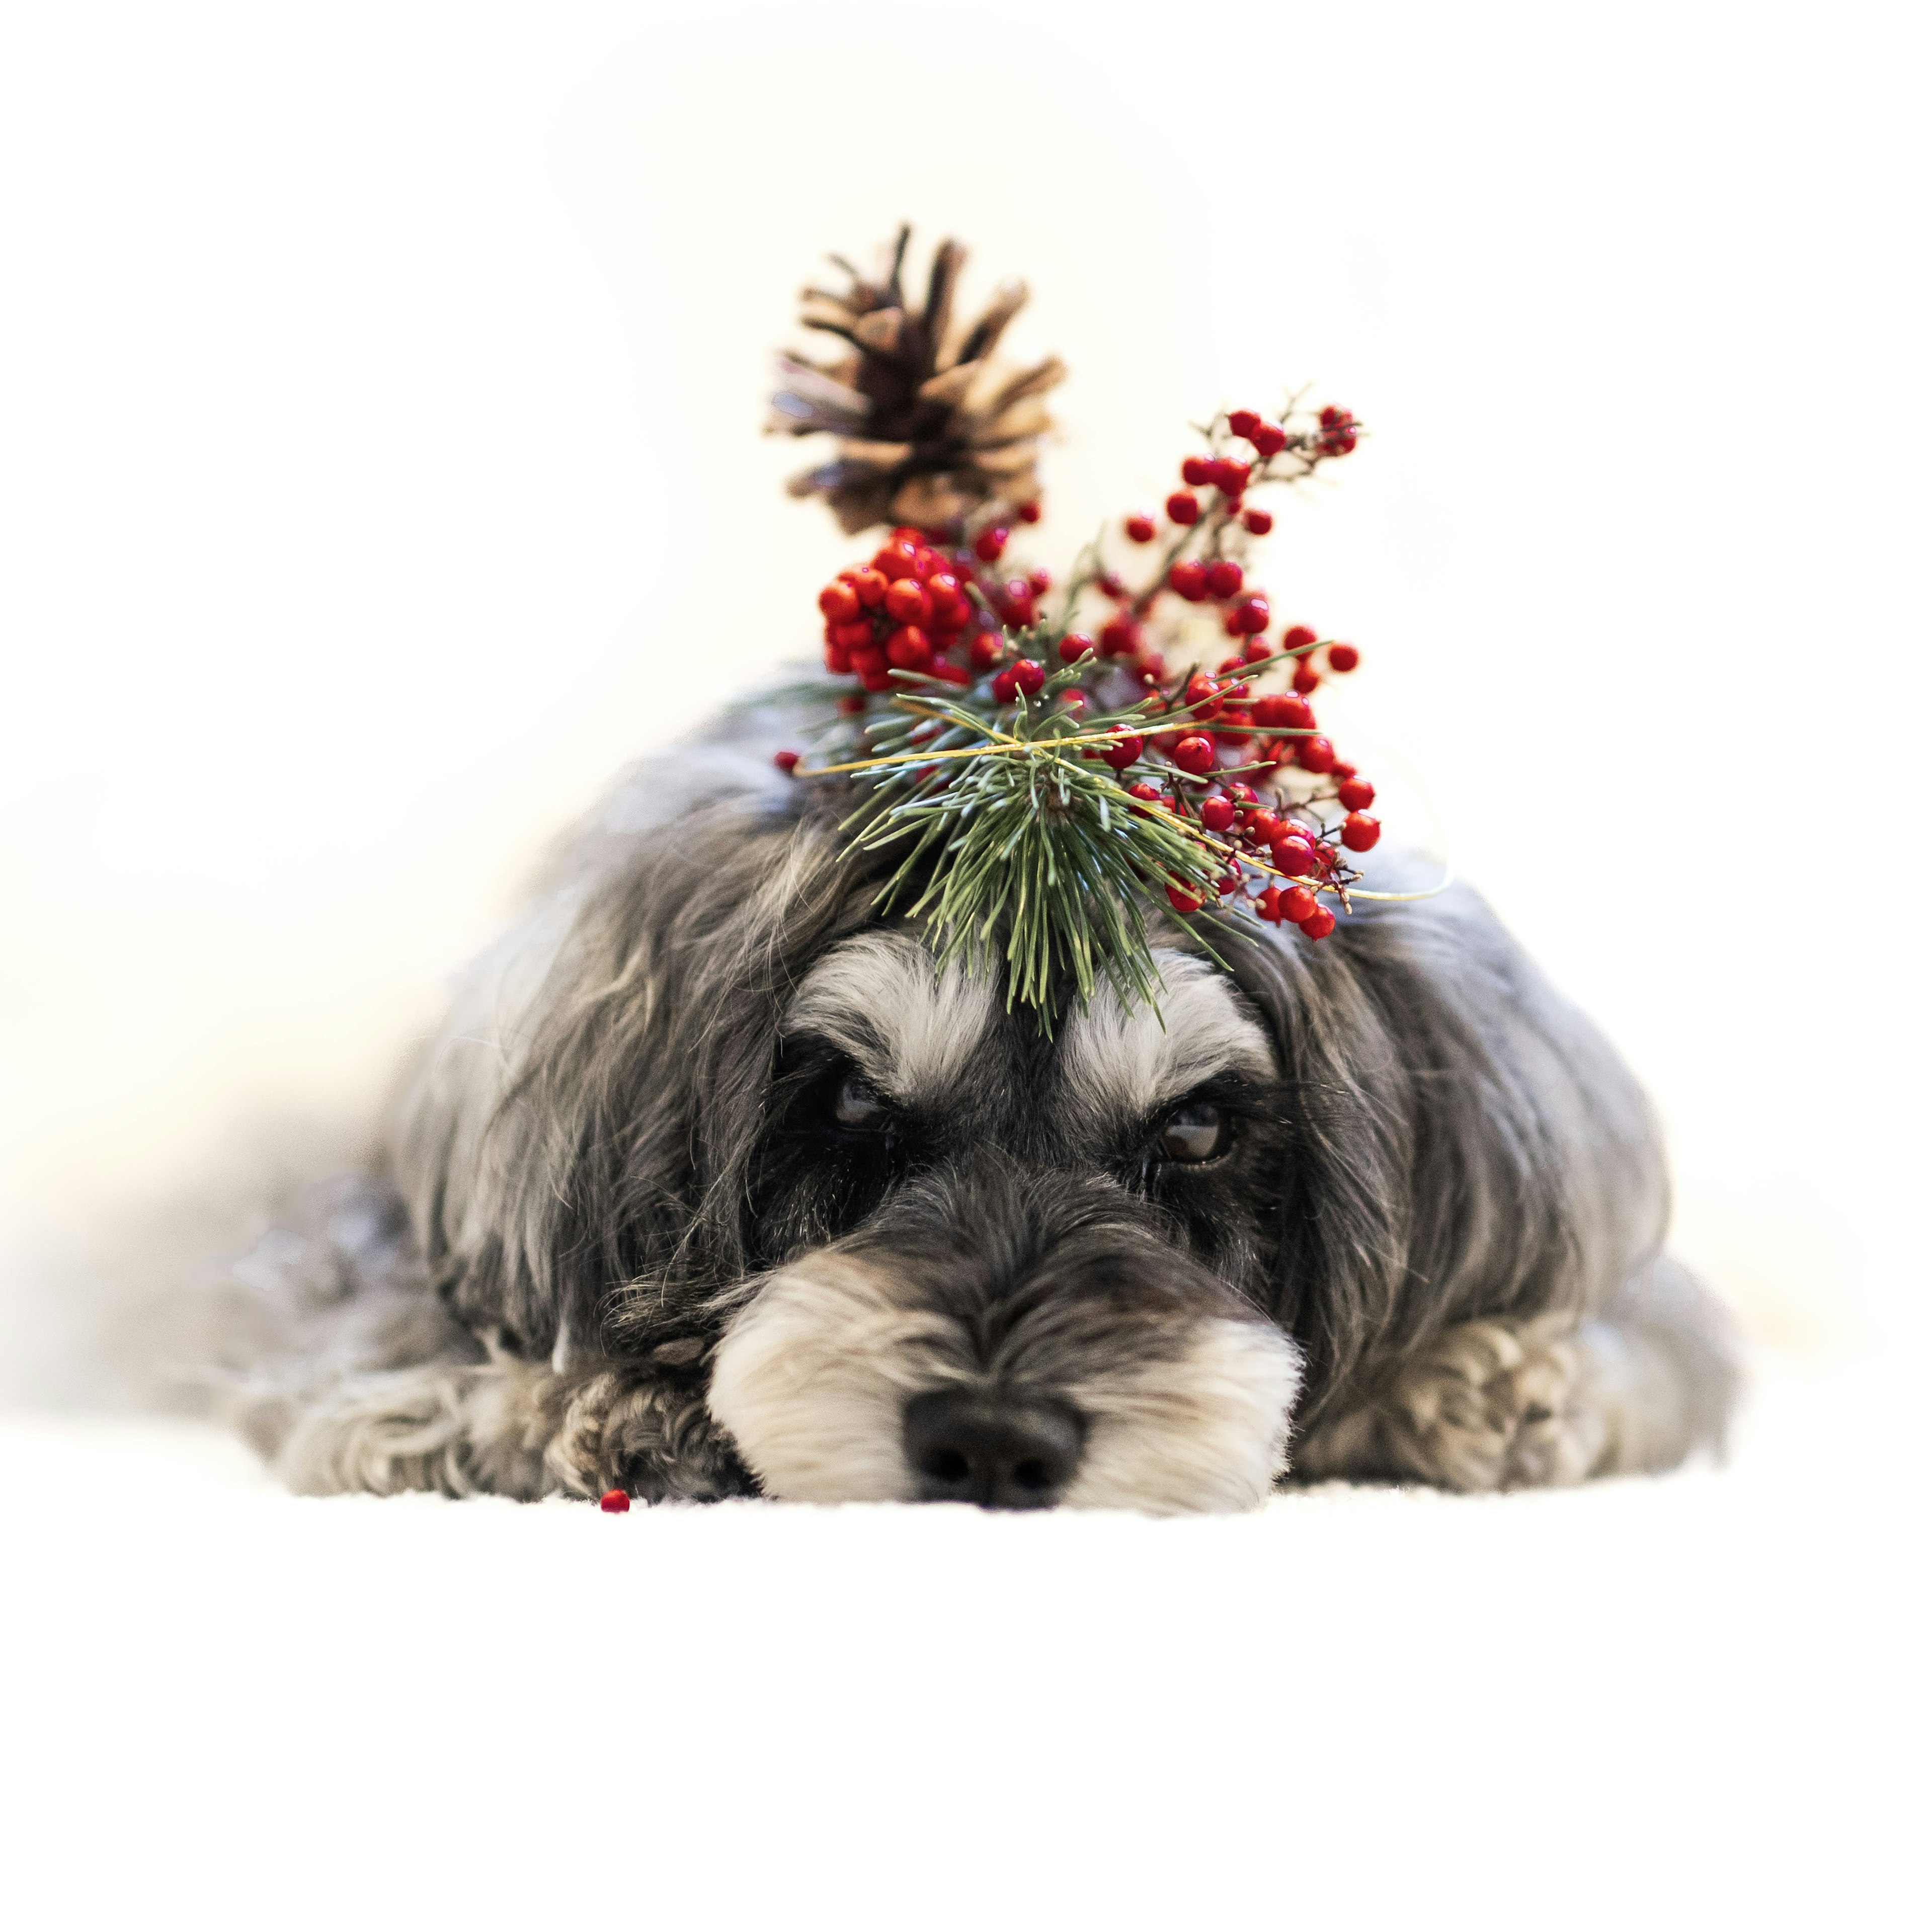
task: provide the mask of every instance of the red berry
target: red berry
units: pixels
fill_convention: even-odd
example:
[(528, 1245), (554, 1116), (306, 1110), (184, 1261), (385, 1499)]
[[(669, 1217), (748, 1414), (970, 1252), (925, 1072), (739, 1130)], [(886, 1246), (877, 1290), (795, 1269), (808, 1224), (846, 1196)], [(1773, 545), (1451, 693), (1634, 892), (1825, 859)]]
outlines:
[(1034, 597), (1042, 596), (1051, 589), (1053, 580), (1051, 573), (1043, 568), (1036, 568), (1028, 572), (1027, 582)]
[(840, 698), (837, 701), (836, 710), (840, 715), (850, 717), (862, 715), (867, 707), (864, 697), (856, 694), (848, 694)]
[(1351, 776), (1344, 779), (1338, 788), (1339, 801), (1350, 812), (1363, 812), (1374, 802), (1376, 789), (1370, 782), (1358, 776)]
[(1210, 797), (1203, 801), (1199, 808), (1201, 824), (1209, 831), (1218, 833), (1226, 831), (1233, 824), (1235, 814), (1233, 801), (1223, 796)]
[(1144, 635), (1140, 626), (1129, 614), (1122, 610), (1108, 619), (1099, 633), (1100, 646), (1103, 655), (1112, 656), (1128, 656), (1136, 653)]
[(1251, 438), (1253, 432), (1262, 419), (1256, 412), (1247, 410), (1238, 410), (1230, 412), (1228, 420), (1230, 430), (1234, 435), (1245, 438)]
[(1169, 902), (1178, 912), (1191, 913), (1198, 910), (1202, 902), (1202, 895), (1193, 887), (1172, 884), (1166, 889)]
[(1264, 536), (1272, 530), (1274, 520), (1271, 513), (1266, 510), (1257, 508), (1246, 509), (1242, 514), (1242, 523), (1249, 532), (1257, 536)]
[(1184, 559), (1175, 562), (1168, 573), (1168, 586), (1185, 600), (1192, 602), (1201, 602), (1206, 596), (1208, 574), (1204, 566), (1197, 561)]
[(869, 567), (858, 572), (851, 580), (852, 587), (862, 606), (868, 608), (876, 608), (883, 602), (890, 581), (881, 572)]
[(848, 583), (835, 582), (820, 592), (818, 602), (820, 610), (830, 622), (836, 624), (849, 623), (856, 617), (861, 607), (856, 594)]
[(849, 650), (828, 641), (824, 648), (823, 661), (826, 669), (834, 674), (841, 675), (848, 674), (851, 669)]
[(1283, 890), (1282, 895), (1282, 906), (1284, 919), (1298, 925), (1315, 914), (1320, 908), (1314, 894), (1304, 886), (1296, 886)]
[(883, 547), (873, 559), (873, 567), (889, 580), (897, 580), (912, 577), (914, 574), (915, 545), (908, 542), (896, 542)]
[(1127, 586), (1118, 573), (1108, 569), (1102, 572), (1095, 580), (1096, 587), (1106, 596), (1118, 601), (1126, 598), (1129, 594)]
[(1022, 658), (1012, 668), (1012, 674), (1019, 690), (1030, 695), (1037, 693), (1046, 681), (1047, 674), (1044, 666), (1036, 660)]
[(1209, 565), (1206, 572), (1206, 583), (1209, 593), (1218, 600), (1232, 597), (1241, 589), (1244, 574), (1240, 566), (1232, 560), (1220, 559)]
[(1305, 658), (1297, 664), (1292, 680), (1294, 689), (1298, 694), (1305, 697), (1312, 693), (1321, 683), (1321, 675)]
[(1284, 448), (1287, 438), (1285, 432), (1279, 425), (1262, 421), (1250, 431), (1244, 433), (1264, 462)]
[(1016, 514), (1019, 520), (1030, 525), (1036, 524), (1040, 521), (1042, 513), (1042, 506), (1038, 500), (1034, 500), (1016, 506)]
[(1214, 481), (1214, 459), (1197, 457), (1190, 457), (1184, 460), (1181, 468), (1183, 482), (1190, 486), (1197, 488), (1208, 485)]
[(1270, 620), (1270, 607), (1265, 597), (1258, 593), (1246, 597), (1229, 613), (1232, 628), (1240, 635), (1255, 635), (1266, 629)]
[(1088, 699), (1084, 694), (1076, 688), (1061, 692), (1058, 700), (1065, 711), (1076, 717), (1083, 713), (1088, 707)]
[(1346, 674), (1355, 669), (1360, 662), (1360, 652), (1354, 645), (1345, 643), (1332, 644), (1326, 652), (1329, 668), (1335, 673)]
[(1304, 920), (1297, 922), (1300, 929), (1311, 940), (1321, 940), (1334, 932), (1336, 922), (1334, 914), (1325, 908), (1318, 907), (1316, 911)]
[(1283, 650), (1292, 652), (1300, 650), (1313, 645), (1318, 641), (1316, 632), (1304, 626), (1295, 626), (1285, 632), (1282, 640)]
[(885, 650), (889, 664), (898, 668), (916, 671), (926, 670), (932, 663), (932, 652), (930, 641), (922, 630), (914, 625), (903, 625), (889, 634)]
[(1280, 890), (1271, 885), (1264, 889), (1254, 903), (1257, 914), (1263, 920), (1272, 923), (1280, 923), (1282, 919)]
[(884, 646), (872, 642), (852, 650), (850, 655), (852, 670), (862, 676), (883, 673), (886, 667), (886, 656)]
[(1251, 466), (1233, 459), (1218, 458), (1214, 466), (1214, 483), (1226, 496), (1238, 497), (1245, 490), (1250, 479)]
[(1094, 640), (1086, 634), (1073, 631), (1066, 634), (1060, 640), (1058, 648), (1062, 662), (1070, 665), (1096, 651)]
[(1342, 836), (1342, 843), (1351, 850), (1363, 854), (1371, 849), (1378, 840), (1382, 828), (1377, 818), (1358, 812), (1351, 812), (1345, 820)]
[(1216, 680), (1204, 672), (1196, 672), (1189, 679), (1184, 691), (1184, 702), (1191, 707), (1209, 706), (1221, 694), (1222, 687)]
[(999, 672), (992, 681), (992, 694), (997, 704), (1010, 705), (1016, 700), (1018, 688), (1015, 667), (1010, 667)]
[(1146, 779), (1136, 782), (1127, 788), (1129, 795), (1136, 800), (1150, 804), (1165, 802), (1161, 790), (1157, 785)]
[(1004, 641), (998, 632), (983, 629), (975, 632), (968, 646), (969, 662), (974, 668), (982, 671), (992, 668), (1004, 654)]
[(1274, 842), (1270, 850), (1270, 860), (1279, 871), (1291, 878), (1314, 877), (1318, 862), (1313, 846), (1298, 833), (1292, 832)]
[(1231, 866), (1228, 870), (1219, 876), (1216, 882), (1217, 894), (1223, 897), (1229, 896), (1239, 891), (1244, 882), (1244, 874), (1238, 866)]
[(1151, 518), (1143, 513), (1137, 513), (1126, 517), (1124, 526), (1125, 533), (1130, 540), (1137, 544), (1144, 544), (1152, 541), (1156, 533), (1156, 526)]
[(884, 606), (887, 615), (902, 624), (922, 623), (931, 614), (932, 599), (924, 585), (911, 578), (905, 578), (892, 583), (886, 592)]
[(1258, 796), (1252, 787), (1244, 782), (1234, 781), (1226, 787), (1226, 795), (1236, 802), (1238, 806), (1245, 809), (1256, 806)]
[(620, 1489), (613, 1489), (604, 1493), (599, 1499), (599, 1508), (605, 1514), (627, 1514), (631, 1506), (631, 1499), (626, 1492)]
[(1198, 776), (1213, 769), (1215, 761), (1214, 746), (1209, 739), (1197, 734), (1184, 736), (1173, 748), (1171, 755), (1174, 764), (1184, 771)]
[(1316, 736), (1299, 740), (1298, 756), (1300, 764), (1306, 770), (1317, 773), (1325, 772), (1332, 768), (1336, 756), (1332, 743), (1324, 736)]
[(1010, 537), (1010, 531), (1004, 526), (994, 526), (982, 531), (975, 539), (973, 546), (974, 552), (981, 560), (989, 562), (998, 561), (1004, 553)]
[(1338, 786), (1343, 781), (1356, 776), (1358, 768), (1353, 764), (1338, 759), (1330, 770), (1331, 778)]
[(913, 574), (919, 581), (924, 582), (943, 568), (944, 560), (940, 553), (921, 543), (915, 547), (913, 555)]
[(1166, 508), (1169, 519), (1178, 525), (1189, 526), (1196, 523), (1200, 514), (1199, 500), (1190, 491), (1184, 490), (1174, 492), (1166, 499)]
[(1100, 750), (1101, 760), (1117, 772), (1125, 770), (1141, 757), (1144, 748), (1144, 739), (1138, 734), (1131, 734)]
[(873, 626), (869, 619), (862, 619), (848, 624), (840, 624), (832, 628), (828, 642), (846, 651), (868, 644), (873, 641)]
[(1262, 808), (1248, 814), (1242, 833), (1245, 841), (1258, 850), (1268, 848), (1284, 835), (1286, 828), (1274, 812)]
[(794, 771), (800, 762), (800, 754), (795, 750), (782, 749), (774, 754), (773, 763), (779, 770), (789, 775)]

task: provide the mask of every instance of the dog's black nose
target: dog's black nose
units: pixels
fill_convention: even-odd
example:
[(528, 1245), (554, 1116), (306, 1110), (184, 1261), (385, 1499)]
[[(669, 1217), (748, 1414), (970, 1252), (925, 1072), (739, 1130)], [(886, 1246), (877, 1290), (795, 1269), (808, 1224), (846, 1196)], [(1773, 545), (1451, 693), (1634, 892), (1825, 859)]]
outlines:
[(992, 1508), (1022, 1509), (1049, 1507), (1058, 1500), (1078, 1462), (1084, 1432), (1080, 1418), (1069, 1406), (1048, 1400), (1024, 1400), (962, 1389), (946, 1389), (922, 1394), (907, 1403), (904, 1420), (904, 1447), (923, 1501), (968, 1501)]

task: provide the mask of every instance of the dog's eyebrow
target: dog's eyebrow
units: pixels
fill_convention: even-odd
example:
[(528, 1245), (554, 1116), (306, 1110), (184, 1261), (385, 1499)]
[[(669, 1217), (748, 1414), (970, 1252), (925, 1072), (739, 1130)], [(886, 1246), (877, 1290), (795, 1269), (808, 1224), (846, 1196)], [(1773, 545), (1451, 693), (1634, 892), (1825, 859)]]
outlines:
[(883, 1093), (906, 1103), (942, 1098), (963, 1075), (969, 1060), (998, 1017), (992, 985), (955, 964), (940, 975), (931, 952), (913, 934), (900, 932), (868, 932), (842, 942), (814, 964), (795, 995), (782, 1026), (784, 1037), (814, 1034), (848, 1054)]
[(1108, 1119), (1144, 1119), (1218, 1075), (1233, 1072), (1264, 1082), (1274, 1080), (1279, 1072), (1269, 1036), (1228, 979), (1197, 956), (1162, 950), (1154, 956), (1163, 981), (1158, 1015), (1145, 1003), (1126, 1009), (1110, 989), (1102, 991), (1067, 1025), (1060, 1061), (1068, 1090), (1079, 1104)]

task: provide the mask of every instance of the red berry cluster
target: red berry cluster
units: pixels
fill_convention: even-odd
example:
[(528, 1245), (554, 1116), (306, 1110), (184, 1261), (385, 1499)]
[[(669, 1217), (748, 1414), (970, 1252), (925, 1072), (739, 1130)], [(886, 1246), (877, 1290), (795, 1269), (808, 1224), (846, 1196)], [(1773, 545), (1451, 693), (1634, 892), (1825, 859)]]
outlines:
[[(1342, 855), (1366, 853), (1379, 838), (1374, 788), (1319, 730), (1312, 702), (1327, 675), (1349, 673), (1360, 662), (1358, 649), (1296, 624), (1268, 638), (1276, 617), (1268, 595), (1248, 575), (1246, 547), (1273, 529), (1273, 515), (1246, 500), (1258, 486), (1297, 481), (1357, 447), (1359, 426), (1350, 412), (1328, 406), (1312, 419), (1276, 421), (1249, 409), (1232, 411), (1210, 426), (1208, 450), (1183, 461), (1180, 488), (1166, 499), (1167, 548), (1140, 589), (1099, 560), (1076, 577), (1054, 618), (1040, 608), (1053, 581), (1044, 570), (1001, 577), (1011, 531), (1000, 522), (940, 531), (896, 528), (869, 563), (842, 572), (820, 595), (827, 670), (856, 679), (863, 693), (914, 697), (921, 677), (956, 687), (957, 704), (988, 714), (1032, 704), (1052, 678), (1063, 710), (1115, 716), (1138, 705), (1132, 724), (1082, 749), (1118, 773), (1136, 810), (1164, 814), (1194, 838), (1222, 899), (1270, 923), (1292, 922), (1316, 940), (1334, 929), (1324, 893), (1346, 904), (1354, 872)], [(1197, 609), (1216, 612), (1233, 649), (1214, 666), (1169, 673), (1161, 640), (1198, 662)], [(1198, 880), (1174, 880), (1167, 896), (1178, 910), (1196, 910), (1205, 897)], [(1151, 513), (1136, 512), (1122, 526), (1130, 544), (1152, 544), (1160, 529)], [(1091, 630), (1078, 622), (1081, 600), (1090, 590), (1113, 607)], [(1287, 670), (1286, 689), (1259, 690), (1259, 680)], [(863, 716), (868, 698), (840, 701), (844, 716)], [(1037, 521), (1037, 504), (1016, 512), (1022, 521)], [(1322, 809), (1332, 804), (1346, 815), (1331, 824)]]

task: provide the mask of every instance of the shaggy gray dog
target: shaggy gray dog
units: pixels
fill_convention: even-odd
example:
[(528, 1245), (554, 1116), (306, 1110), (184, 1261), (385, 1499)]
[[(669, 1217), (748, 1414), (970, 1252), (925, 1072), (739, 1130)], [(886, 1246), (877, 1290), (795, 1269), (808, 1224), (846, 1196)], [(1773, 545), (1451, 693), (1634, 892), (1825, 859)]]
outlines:
[(296, 1488), (700, 1498), (935, 1499), (1181, 1510), (1257, 1504), (1288, 1472), (1500, 1488), (1667, 1467), (1720, 1435), (1733, 1384), (1723, 1324), (1702, 1291), (1660, 1253), (1667, 1192), (1652, 1124), (1627, 1072), (1468, 892), (1362, 910), (1318, 946), (1293, 932), (1216, 941), (1220, 964), (1178, 926), (1154, 934), (1166, 989), (1158, 1013), (1102, 995), (1046, 1034), (992, 979), (937, 970), (920, 928), (872, 913), (878, 862), (841, 856), (835, 800), (771, 768), (796, 721), (769, 710), (742, 712), (702, 747), (633, 776), (561, 861), (525, 919), (468, 974), (388, 1123), (384, 1171), (317, 1193), (306, 1228), (281, 1232), (238, 1271), (256, 1298), (244, 1424)]

